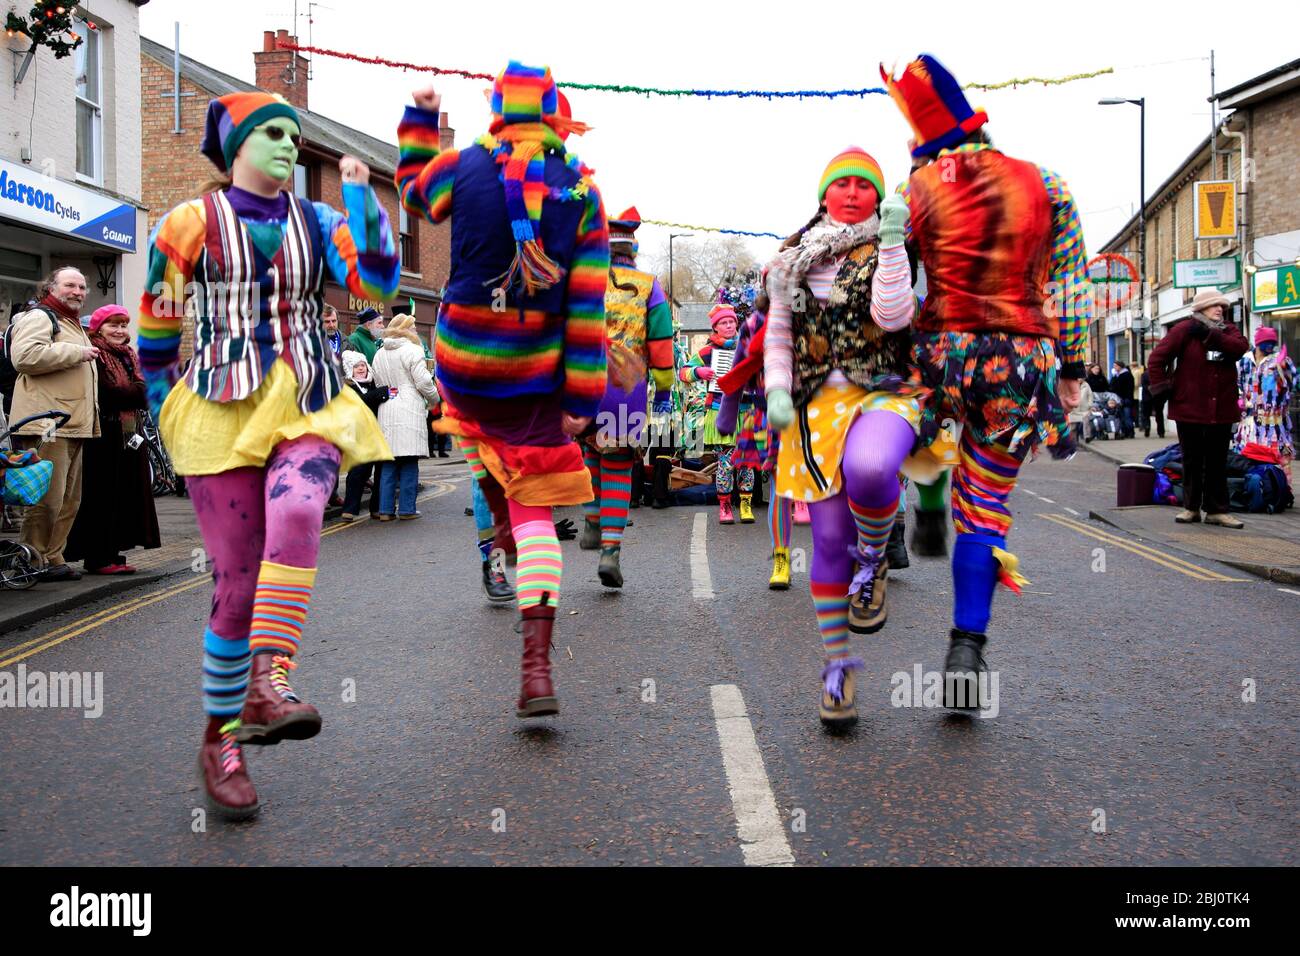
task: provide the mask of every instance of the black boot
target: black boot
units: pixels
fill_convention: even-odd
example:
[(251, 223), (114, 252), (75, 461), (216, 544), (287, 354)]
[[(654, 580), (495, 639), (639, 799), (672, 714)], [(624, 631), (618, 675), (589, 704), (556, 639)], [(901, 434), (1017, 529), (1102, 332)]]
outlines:
[(669, 507), (668, 495), (669, 491), (669, 479), (673, 462), (669, 457), (655, 457), (654, 464), (652, 486), (652, 506), (655, 510)]
[(911, 566), (905, 540), (905, 519), (900, 515), (896, 519), (887, 544), (885, 553), (890, 570), (894, 571)]
[(602, 549), (598, 567), (598, 574), (602, 584), (610, 588), (620, 588), (624, 585), (620, 565), (620, 547), (610, 547)]
[(926, 511), (917, 509), (912, 512), (915, 520), (911, 543), (911, 549), (920, 556), (931, 557), (944, 557), (948, 555), (947, 538), (948, 509), (937, 511)]
[(483, 586), (489, 601), (494, 604), (500, 604), (512, 602), (516, 596), (515, 588), (510, 585), (509, 581), (503, 570), (498, 566), (494, 560), (490, 559), (482, 562)]
[(954, 628), (950, 631), (950, 644), (944, 667), (944, 706), (950, 709), (969, 710), (979, 709), (979, 675), (986, 672), (988, 668), (982, 652), (987, 640), (986, 635)]

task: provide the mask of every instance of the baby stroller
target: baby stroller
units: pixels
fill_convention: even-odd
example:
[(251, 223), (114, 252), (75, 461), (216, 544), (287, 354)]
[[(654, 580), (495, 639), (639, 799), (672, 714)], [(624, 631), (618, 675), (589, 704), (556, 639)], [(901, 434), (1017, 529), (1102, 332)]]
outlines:
[[(11, 425), (0, 437), (0, 456), (0, 480), (4, 504), (30, 506), (40, 501), (48, 491), (54, 467), (52, 462), (41, 460), (35, 450), (30, 449), (19, 452), (9, 450), (9, 439), (14, 431), (34, 421), (49, 419), (53, 421), (52, 430), (66, 424), (70, 417), (67, 413), (52, 410), (25, 418)], [(0, 543), (0, 586), (16, 590), (30, 588), (38, 579), (43, 563), (40, 555), (28, 545), (3, 539)]]
[(1121, 405), (1118, 395), (1111, 392), (1095, 392), (1093, 398), (1093, 403), (1088, 413), (1092, 436), (1109, 440), (1123, 438), (1123, 423)]

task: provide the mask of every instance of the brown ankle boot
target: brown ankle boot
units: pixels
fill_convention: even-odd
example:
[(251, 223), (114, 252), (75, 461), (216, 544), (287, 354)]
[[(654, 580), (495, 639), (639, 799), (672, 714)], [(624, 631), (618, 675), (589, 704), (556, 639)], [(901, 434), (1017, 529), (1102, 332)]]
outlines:
[(246, 762), (236, 738), (239, 719), (209, 717), (199, 755), (199, 770), (210, 810), (227, 820), (241, 820), (254, 816), (260, 807), (257, 795), (248, 775)]
[(555, 607), (549, 603), (549, 593), (543, 593), (541, 604), (522, 610), (523, 651), (521, 691), (516, 710), (517, 717), (523, 718), (558, 714), (558, 704), (552, 683), (549, 657), (555, 612)]
[(275, 653), (260, 653), (253, 656), (252, 661), (249, 688), (237, 735), (239, 742), (257, 745), (273, 745), (284, 739), (304, 740), (315, 736), (321, 729), (321, 716), (315, 707), (301, 700), (290, 686), (287, 679), (288, 671), (295, 668), (296, 664), (291, 656)]

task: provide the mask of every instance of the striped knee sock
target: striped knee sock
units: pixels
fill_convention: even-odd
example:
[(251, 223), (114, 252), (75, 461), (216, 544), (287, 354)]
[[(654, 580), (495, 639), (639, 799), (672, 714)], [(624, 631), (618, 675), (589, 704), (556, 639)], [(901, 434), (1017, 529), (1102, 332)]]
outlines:
[(582, 447), (584, 464), (590, 473), (593, 489), (593, 498), (582, 505), (585, 520), (595, 523), (599, 521), (601, 510), (601, 491), (602, 457), (599, 451), (584, 443)]
[(768, 509), (769, 529), (773, 549), (789, 549), (791, 538), (791, 530), (793, 503), (791, 499), (776, 496), (770, 501)]
[(879, 551), (887, 544), (897, 512), (898, 505), (897, 498), (880, 507), (872, 507), (859, 504), (849, 498), (849, 505), (858, 533), (858, 545), (861, 550), (870, 547)]
[(516, 585), (518, 604), (521, 610), (541, 604), (543, 592), (549, 592), (548, 604), (553, 607), (558, 604), (562, 567), (561, 552), (553, 522), (534, 520), (515, 525), (513, 531), (518, 551)]
[(220, 637), (210, 627), (205, 630), (202, 686), (205, 711), (211, 717), (237, 717), (241, 714), (247, 691), (251, 662), (250, 644), (248, 638), (229, 640)]
[(849, 582), (828, 582), (811, 581), (810, 588), (818, 625), (827, 659), (843, 658), (849, 655), (849, 635), (847, 614), (849, 601), (848, 594)]
[(461, 441), (461, 448), (474, 480), (482, 480), (487, 474), (487, 468), (483, 463), (480, 455), (478, 446), (476, 442), (467, 442)]
[(292, 655), (297, 652), (305, 623), (317, 569), (292, 567), (263, 560), (260, 568), (255, 594), (252, 620), (250, 628), (250, 643), (252, 652), (271, 651)]
[(619, 547), (626, 527), (631, 493), (633, 459), (630, 454), (614, 455), (606, 454), (601, 457), (600, 491), (601, 548)]
[(1012, 516), (1007, 503), (1016, 483), (1022, 459), (1001, 446), (978, 446), (963, 434), (959, 449), (960, 459), (953, 476), (953, 521), (958, 534), (991, 534), (1006, 537), (1012, 524)]

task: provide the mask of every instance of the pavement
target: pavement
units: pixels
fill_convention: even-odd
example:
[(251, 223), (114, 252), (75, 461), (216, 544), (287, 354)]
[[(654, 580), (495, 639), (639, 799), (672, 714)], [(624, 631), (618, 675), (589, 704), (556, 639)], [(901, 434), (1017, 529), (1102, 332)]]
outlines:
[[(154, 499), (162, 547), (148, 550), (136, 549), (127, 553), (128, 563), (137, 569), (136, 574), (115, 576), (84, 575), (78, 582), (38, 582), (25, 590), (0, 590), (0, 634), (34, 624), (53, 616), (133, 589), (150, 586), (170, 576), (190, 572), (202, 565), (204, 553), (193, 510), (188, 498), (168, 495)], [(421, 479), (431, 478), (449, 467), (465, 465), (462, 457), (424, 459), (421, 463)], [(338, 518), (341, 507), (333, 506), (326, 510), (325, 519), (329, 521)], [(17, 531), (0, 532), (0, 538), (17, 539)]]
[[(1164, 550), (1174, 550), (1215, 561), (1278, 583), (1300, 584), (1300, 509), (1293, 508), (1274, 515), (1233, 513), (1246, 524), (1242, 530), (1232, 530), (1201, 524), (1179, 525), (1172, 520), (1179, 508), (1158, 505), (1115, 507), (1113, 493), (1111, 506), (1090, 510), (1090, 517)], [(1141, 462), (1150, 454), (1177, 442), (1176, 426), (1170, 422), (1166, 438), (1139, 438), (1108, 441), (1098, 439), (1082, 446), (1088, 452), (1114, 464)]]
[[(0, 757), (6, 798), (0, 802), (0, 865), (433, 865), (1279, 865), (1300, 863), (1295, 826), (1295, 755), (1300, 746), (1294, 643), (1300, 593), (1180, 551), (1158, 551), (1087, 516), (1113, 502), (1113, 465), (1098, 456), (1078, 455), (1071, 462), (1032, 461), (1011, 500), (1014, 550), (1029, 581), (1021, 595), (998, 594), (986, 652), (997, 681), (983, 719), (935, 709), (912, 680), (942, 667), (953, 599), (948, 561), (918, 558), (889, 576), (890, 621), (876, 634), (851, 640), (866, 667), (858, 676), (859, 725), (848, 733), (828, 734), (816, 718), (822, 658), (808, 587), (809, 528), (795, 527), (792, 589), (771, 592), (765, 514), (754, 525), (718, 526), (714, 509), (637, 510), (625, 541), (623, 590), (600, 586), (595, 554), (563, 542), (564, 573), (553, 655), (560, 715), (521, 722), (513, 713), (520, 666), (516, 611), (484, 600), (464, 466), (446, 466), (430, 481), (419, 522), (328, 524), (294, 688), (321, 709), (325, 726), (317, 738), (246, 751), (264, 809), (253, 822), (229, 825), (205, 813), (193, 763), (201, 729), (198, 652), (211, 595), (206, 575), (185, 574), (0, 635)], [(43, 675), (83, 674), (101, 681), (94, 708), (2, 705), (21, 668)]]

